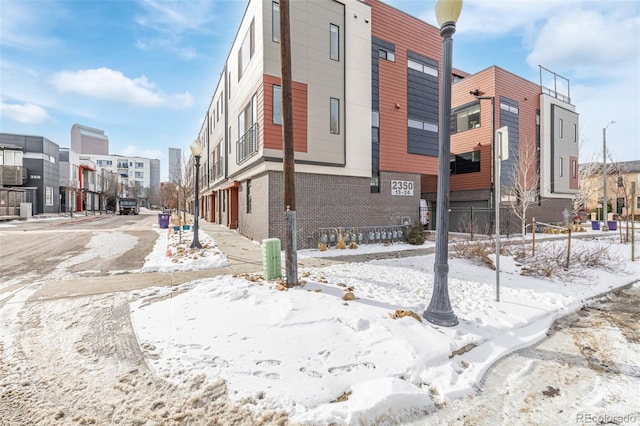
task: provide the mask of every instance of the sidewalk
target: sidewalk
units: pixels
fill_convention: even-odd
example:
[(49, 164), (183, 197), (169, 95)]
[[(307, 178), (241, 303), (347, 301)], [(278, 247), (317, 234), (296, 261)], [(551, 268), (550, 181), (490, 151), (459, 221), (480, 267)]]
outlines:
[[(226, 254), (231, 264), (230, 268), (238, 273), (249, 272), (262, 272), (262, 248), (258, 242), (249, 239), (226, 227), (203, 221), (199, 223), (199, 227), (215, 240), (220, 250)], [(402, 250), (365, 254), (315, 258), (298, 258), (298, 267), (323, 267), (338, 263), (363, 262), (372, 260), (426, 255), (434, 252), (434, 247), (429, 248), (419, 248), (411, 250)], [(285, 268), (285, 260), (283, 255), (281, 268)]]

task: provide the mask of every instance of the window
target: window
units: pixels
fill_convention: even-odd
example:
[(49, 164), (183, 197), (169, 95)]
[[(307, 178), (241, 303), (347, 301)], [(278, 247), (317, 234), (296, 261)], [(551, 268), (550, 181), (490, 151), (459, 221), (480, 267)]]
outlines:
[(571, 160), (571, 164), (572, 172), (571, 170), (572, 176), (573, 179), (577, 178), (577, 161), (575, 160)]
[(563, 138), (563, 119), (559, 119), (559, 137), (562, 138)]
[(143, 172), (135, 172), (135, 178), (141, 179), (145, 176), (143, 176)]
[(438, 125), (413, 119), (408, 119), (408, 127), (433, 132), (438, 132)]
[(519, 114), (519, 110), (517, 107), (506, 104), (501, 102), (500, 105), (500, 109), (506, 111), (516, 114)]
[(275, 124), (282, 125), (282, 101), (281, 86), (273, 85), (273, 123)]
[(381, 48), (379, 50), (379, 57), (392, 62), (395, 62), (395, 53)]
[(480, 171), (480, 151), (472, 151), (464, 153), (452, 155), (450, 157), (450, 174), (464, 174), (478, 172)]
[(340, 134), (339, 121), (339, 100), (335, 98), (330, 98), (330, 133), (335, 134)]
[(372, 118), (371, 116), (372, 123), (372, 127), (380, 127), (379, 124), (379, 112), (377, 111), (372, 111)]
[(45, 204), (48, 206), (52, 206), (53, 204), (53, 188), (51, 187), (46, 187), (45, 190)]
[(562, 177), (563, 175), (563, 159), (561, 156), (559, 159), (559, 176)]
[(280, 43), (280, 33), (279, 10), (279, 3), (273, 0), (272, 5), (272, 41)]
[(251, 213), (251, 179), (247, 180), (246, 200), (247, 209), (246, 213)]
[(452, 130), (454, 134), (456, 133), (479, 127), (480, 127), (480, 103), (478, 102), (457, 111), (453, 113), (454, 127)]
[(140, 162), (136, 162), (135, 167), (138, 168), (144, 168), (144, 163)]
[(623, 188), (624, 186), (624, 180), (622, 176), (618, 176), (617, 179), (617, 187), (619, 188)]
[(573, 126), (573, 142), (577, 142), (577, 124), (574, 123)]
[(246, 70), (254, 52), (254, 21), (252, 20), (249, 30), (245, 36), (240, 49), (238, 52), (238, 81), (241, 79), (242, 75)]
[(436, 77), (438, 77), (438, 69), (428, 65), (409, 59), (407, 63), (408, 68)]
[(330, 57), (332, 60), (339, 61), (339, 26), (332, 24), (330, 24)]

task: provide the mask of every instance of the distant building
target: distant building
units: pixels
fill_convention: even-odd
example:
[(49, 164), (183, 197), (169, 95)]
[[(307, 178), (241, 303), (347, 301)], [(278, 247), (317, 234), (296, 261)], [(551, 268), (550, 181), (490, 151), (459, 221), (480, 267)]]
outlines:
[(73, 124), (71, 131), (71, 149), (79, 154), (86, 154), (109, 155), (109, 140), (103, 130), (93, 128), (78, 124)]
[(182, 161), (182, 153), (180, 148), (169, 148), (168, 173), (168, 180), (172, 182), (177, 182), (181, 179)]
[[(607, 189), (608, 213), (626, 216), (630, 215), (633, 207), (635, 211), (635, 218), (640, 217), (640, 160), (607, 163)], [(596, 218), (601, 218), (602, 199), (604, 192), (604, 182), (601, 163), (586, 163), (579, 165), (581, 179), (580, 184), (582, 205), (578, 207), (589, 213), (597, 212)], [(635, 199), (632, 193), (632, 186), (634, 182), (636, 186)]]
[(128, 157), (117, 155), (92, 155), (97, 167), (102, 168), (110, 172), (117, 173), (120, 177), (120, 188), (118, 192), (118, 197), (135, 197), (141, 199), (141, 205), (148, 208), (152, 205), (159, 205), (160, 177), (160, 160), (141, 157)]

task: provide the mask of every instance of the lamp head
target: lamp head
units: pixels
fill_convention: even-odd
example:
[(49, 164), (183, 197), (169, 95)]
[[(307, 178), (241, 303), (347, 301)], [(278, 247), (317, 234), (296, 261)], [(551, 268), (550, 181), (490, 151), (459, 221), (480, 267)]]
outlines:
[(436, 16), (438, 23), (441, 27), (446, 23), (451, 22), (455, 24), (460, 14), (462, 6), (463, 0), (438, 0), (436, 4)]
[(478, 96), (480, 92), (479, 89), (476, 89), (469, 92), (469, 93), (474, 96), (476, 97)]
[(197, 139), (190, 145), (190, 149), (194, 157), (198, 157), (201, 156), (202, 152), (202, 146), (199, 140)]

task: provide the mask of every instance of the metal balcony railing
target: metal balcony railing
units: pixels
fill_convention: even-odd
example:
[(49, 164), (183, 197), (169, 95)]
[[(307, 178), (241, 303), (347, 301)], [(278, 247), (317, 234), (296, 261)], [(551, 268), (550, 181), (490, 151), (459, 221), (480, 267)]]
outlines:
[(256, 123), (237, 141), (236, 152), (236, 163), (239, 165), (246, 161), (258, 152), (258, 124)]

